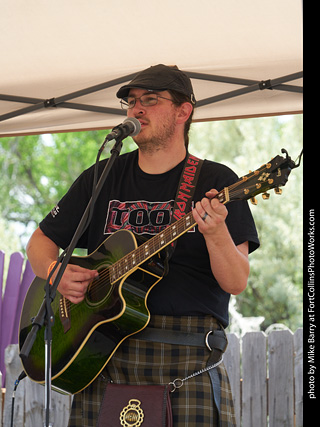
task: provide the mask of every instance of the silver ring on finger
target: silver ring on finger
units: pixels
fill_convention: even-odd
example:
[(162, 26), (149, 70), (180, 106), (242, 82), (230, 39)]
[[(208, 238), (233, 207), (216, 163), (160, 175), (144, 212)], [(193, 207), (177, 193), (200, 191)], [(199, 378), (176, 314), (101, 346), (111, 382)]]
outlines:
[(204, 222), (205, 222), (206, 218), (209, 216), (207, 212), (206, 211), (202, 217), (201, 217)]

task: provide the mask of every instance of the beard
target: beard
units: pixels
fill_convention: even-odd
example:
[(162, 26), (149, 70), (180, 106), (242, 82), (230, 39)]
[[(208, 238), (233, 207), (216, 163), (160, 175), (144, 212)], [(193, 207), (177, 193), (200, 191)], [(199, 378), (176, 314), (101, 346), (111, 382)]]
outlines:
[(152, 154), (160, 150), (165, 149), (171, 144), (172, 137), (174, 136), (176, 128), (176, 124), (171, 115), (167, 119), (157, 124), (155, 128), (148, 127), (148, 126), (144, 129), (136, 136), (133, 139), (138, 146), (141, 151), (147, 154)]

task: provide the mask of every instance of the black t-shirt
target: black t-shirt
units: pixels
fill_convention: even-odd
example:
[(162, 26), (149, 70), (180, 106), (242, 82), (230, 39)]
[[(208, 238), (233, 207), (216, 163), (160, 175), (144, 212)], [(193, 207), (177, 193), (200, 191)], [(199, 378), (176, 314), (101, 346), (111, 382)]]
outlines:
[[(184, 161), (164, 174), (146, 174), (138, 166), (138, 150), (118, 156), (95, 204), (93, 219), (78, 243), (78, 247), (85, 248), (91, 253), (112, 233), (124, 228), (136, 234), (148, 237), (160, 233), (169, 223), (180, 177), (183, 169)], [(195, 226), (178, 239), (176, 246), (169, 263), (169, 272), (151, 291), (148, 297), (148, 307), (151, 314), (180, 315), (205, 315), (210, 314), (216, 317), (224, 326), (228, 325), (228, 306), (230, 295), (221, 289), (211, 271), (209, 258), (204, 238)], [(82, 173), (59, 203), (40, 224), (41, 230), (62, 249), (68, 246), (92, 194), (93, 166)], [(226, 223), (232, 238), (236, 246), (248, 240), (250, 253), (260, 245), (251, 212), (246, 201), (237, 201), (227, 204), (228, 212)], [(194, 203), (202, 199), (207, 191), (213, 188), (220, 190), (233, 183), (239, 178), (227, 167), (215, 162), (204, 160), (194, 195)], [(107, 161), (103, 159), (99, 166), (99, 173), (101, 173)]]

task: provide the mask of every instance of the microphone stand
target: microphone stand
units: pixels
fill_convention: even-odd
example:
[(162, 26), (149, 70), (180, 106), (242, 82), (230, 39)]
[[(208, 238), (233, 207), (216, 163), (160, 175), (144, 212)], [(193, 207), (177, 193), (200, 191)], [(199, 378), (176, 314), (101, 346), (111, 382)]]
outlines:
[[(32, 322), (33, 326), (26, 338), (19, 355), (22, 359), (28, 357), (34, 343), (38, 331), (45, 325), (45, 425), (47, 427), (52, 427), (53, 424), (50, 423), (51, 399), (51, 358), (52, 336), (52, 327), (54, 323), (54, 317), (51, 305), (56, 295), (57, 288), (78, 241), (88, 224), (88, 219), (93, 211), (93, 207), (96, 200), (101, 191), (107, 177), (116, 159), (121, 153), (123, 136), (119, 136), (111, 140), (108, 134), (99, 151), (98, 160), (107, 142), (115, 140), (115, 144), (111, 150), (111, 155), (104, 169), (96, 186), (70, 243), (66, 250), (61, 254), (57, 261), (56, 265), (46, 280), (45, 291), (45, 297), (36, 316)], [(61, 266), (52, 285), (50, 285), (50, 278), (59, 264), (61, 260)]]

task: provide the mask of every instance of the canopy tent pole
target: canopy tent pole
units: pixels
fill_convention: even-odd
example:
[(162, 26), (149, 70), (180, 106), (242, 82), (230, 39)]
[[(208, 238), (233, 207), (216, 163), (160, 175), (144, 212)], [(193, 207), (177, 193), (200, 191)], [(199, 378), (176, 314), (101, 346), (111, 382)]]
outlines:
[[(99, 84), (55, 98), (46, 99), (0, 94), (0, 100), (33, 104), (33, 105), (9, 112), (0, 116), (0, 121), (4, 121), (19, 116), (40, 110), (44, 108), (64, 108), (102, 113), (106, 114), (123, 115), (127, 113), (121, 109), (77, 103), (71, 103), (67, 101), (115, 86), (131, 80), (137, 73), (131, 73), (131, 74)], [(245, 85), (246, 87), (207, 98), (197, 101), (196, 108), (213, 103), (221, 101), (260, 90), (273, 89), (291, 92), (302, 93), (303, 90), (301, 86), (287, 85), (282, 83), (302, 78), (303, 74), (302, 71), (278, 78), (260, 81), (201, 73), (184, 71), (190, 78), (237, 85)]]
[[(259, 90), (271, 89), (288, 90), (285, 85), (281, 84), (287, 81), (295, 80), (303, 77), (303, 72), (298, 72), (289, 75), (270, 80), (263, 80), (259, 82), (255, 81), (254, 83), (247, 87), (239, 89), (211, 97), (198, 101), (197, 102), (197, 107), (199, 107), (234, 97), (250, 93)], [(297, 86), (291, 86), (289, 91), (302, 93), (304, 88)]]

